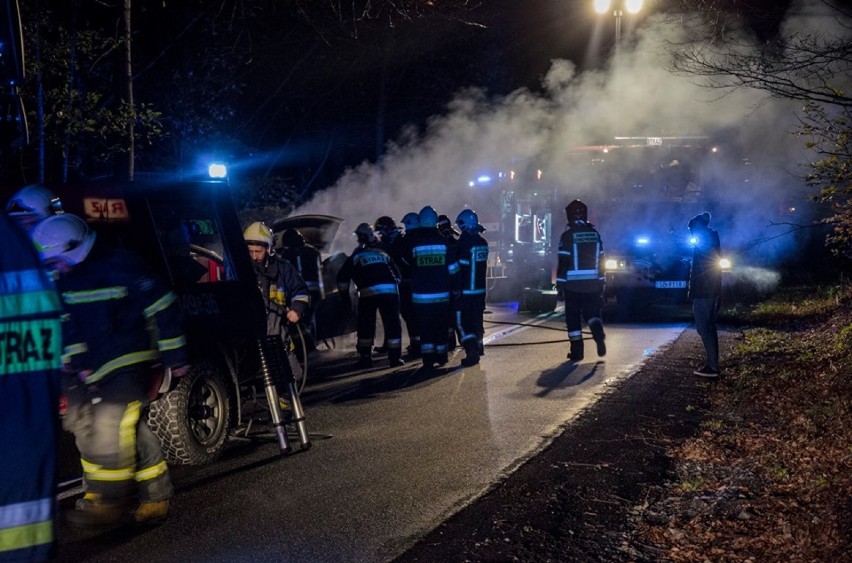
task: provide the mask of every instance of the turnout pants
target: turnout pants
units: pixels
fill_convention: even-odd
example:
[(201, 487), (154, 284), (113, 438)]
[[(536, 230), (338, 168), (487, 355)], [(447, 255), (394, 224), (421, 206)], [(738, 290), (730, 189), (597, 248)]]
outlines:
[(424, 303), (414, 303), (414, 310), (420, 338), (420, 349), (424, 364), (430, 367), (434, 362), (442, 365), (447, 362), (447, 345), (448, 327), (451, 314), (449, 300)]
[(376, 316), (377, 310), (381, 317), (387, 344), (389, 357), (399, 359), (401, 351), (401, 329), (399, 296), (395, 294), (380, 294), (359, 298), (357, 316), (357, 339), (356, 348), (360, 356), (370, 357), (376, 333)]
[(75, 376), (65, 374), (63, 383), (68, 400), (68, 410), (63, 422), (66, 429), (73, 433), (80, 455), (87, 492), (99, 494), (105, 502), (120, 502), (131, 497), (136, 492), (141, 502), (159, 501), (170, 498), (174, 493), (159, 442), (147, 426), (143, 412), (148, 403), (148, 389), (151, 383), (150, 366), (146, 364), (137, 364), (123, 369), (104, 384), (83, 385)]
[(457, 302), (455, 323), (458, 331), (460, 343), (466, 353), (467, 357), (475, 358), (479, 357), (484, 335), (483, 317), (485, 308), (485, 294), (481, 295), (462, 295)]
[(719, 304), (719, 298), (699, 298), (693, 299), (693, 309), (696, 329), (702, 341), (705, 350), (707, 367), (719, 372), (719, 357), (718, 334), (716, 321)]

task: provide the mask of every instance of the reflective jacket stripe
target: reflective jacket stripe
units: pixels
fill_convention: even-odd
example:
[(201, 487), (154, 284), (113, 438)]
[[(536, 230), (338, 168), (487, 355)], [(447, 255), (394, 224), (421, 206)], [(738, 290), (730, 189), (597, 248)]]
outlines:
[(179, 336), (179, 337), (168, 339), (158, 340), (157, 343), (158, 350), (161, 352), (178, 349), (186, 345), (186, 340), (184, 336)]
[(67, 291), (62, 293), (62, 298), (64, 302), (70, 305), (74, 305), (123, 298), (128, 296), (128, 292), (127, 287), (118, 286), (84, 291)]
[(415, 303), (435, 303), (440, 302), (449, 301), (450, 294), (451, 293), (447, 292), (442, 293), (412, 293), (412, 301)]
[(150, 318), (169, 307), (169, 306), (176, 301), (177, 297), (173, 292), (168, 292), (152, 304), (144, 309), (144, 314), (146, 318)]
[(109, 361), (104, 364), (87, 378), (85, 384), (91, 384), (96, 382), (117, 369), (138, 363), (155, 360), (158, 356), (158, 352), (153, 350), (143, 350), (145, 351), (134, 352), (124, 355)]
[(364, 288), (359, 288), (359, 296), (364, 297), (387, 294), (398, 294), (398, 286), (395, 284), (380, 284)]
[(0, 506), (0, 546), (2, 546), (2, 552), (28, 548), (44, 544), (49, 544), (53, 539), (53, 525), (51, 509), (54, 499), (50, 498), (45, 498), (32, 501)]

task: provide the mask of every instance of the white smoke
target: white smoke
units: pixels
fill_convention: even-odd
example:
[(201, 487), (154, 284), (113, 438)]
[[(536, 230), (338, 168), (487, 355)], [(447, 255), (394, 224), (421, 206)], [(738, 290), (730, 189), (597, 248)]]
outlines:
[[(405, 213), (430, 205), (453, 219), (464, 206), (475, 205), (467, 182), (483, 173), (525, 164), (544, 170), (564, 189), (565, 203), (603, 188), (597, 178), (579, 175), (564, 154), (575, 146), (611, 143), (614, 136), (710, 136), (722, 132), (746, 150), (735, 158), (747, 157), (752, 164), (751, 179), (746, 183), (725, 165), (706, 170), (726, 191), (714, 196), (727, 202), (726, 214), (713, 216), (725, 247), (750, 247), (760, 240), (774, 240), (768, 253), (783, 252), (784, 239), (770, 223), (783, 222), (778, 215), (792, 201), (801, 201), (804, 193), (803, 176), (809, 156), (802, 140), (793, 136), (801, 103), (769, 98), (764, 91), (742, 89), (727, 91), (705, 88), (694, 79), (669, 73), (667, 47), (682, 40), (689, 29), (660, 17), (650, 18), (636, 32), (635, 45), (622, 49), (603, 70), (579, 72), (572, 62), (554, 59), (538, 93), (523, 88), (496, 100), (477, 88), (460, 92), (448, 105), (445, 113), (431, 118), (424, 130), (406, 129), (387, 149), (380, 163), (366, 162), (347, 171), (334, 185), (320, 192), (295, 212), (336, 215), (345, 218), (337, 250), (350, 251), (354, 242), (347, 236), (359, 222), (373, 223), (378, 216), (389, 215), (399, 222)], [(783, 28), (786, 33), (816, 31), (828, 37), (849, 33), (850, 27), (837, 19), (839, 12), (820, 10), (821, 1), (800, 0)], [(599, 226), (605, 232), (607, 221), (618, 221), (617, 210), (607, 210)], [(555, 219), (561, 222), (561, 205), (554, 206)]]

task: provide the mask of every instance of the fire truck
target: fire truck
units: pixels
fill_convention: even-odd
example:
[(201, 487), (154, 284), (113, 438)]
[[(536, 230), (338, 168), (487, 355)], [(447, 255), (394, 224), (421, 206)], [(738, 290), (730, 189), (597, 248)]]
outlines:
[[(548, 168), (522, 161), (504, 170), (482, 175), (469, 181), (470, 200), (480, 214), (491, 249), (489, 273), (489, 295), (496, 300), (518, 300), (520, 310), (551, 311), (556, 304), (554, 284), (558, 241), (565, 227), (564, 206), (577, 197), (589, 206), (589, 219), (601, 233), (606, 255), (606, 300), (628, 315), (653, 307), (679, 307), (687, 303), (687, 287), (692, 251), (687, 225), (689, 218), (705, 210), (716, 211), (720, 206), (712, 197), (719, 150), (707, 137), (617, 137), (607, 144), (574, 147), (560, 154)], [(722, 267), (730, 268), (730, 260), (726, 259)]]

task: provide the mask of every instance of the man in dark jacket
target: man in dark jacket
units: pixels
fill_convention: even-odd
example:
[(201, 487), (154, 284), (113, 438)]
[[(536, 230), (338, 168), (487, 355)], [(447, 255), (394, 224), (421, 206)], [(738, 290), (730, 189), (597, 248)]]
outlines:
[(690, 271), (688, 295), (692, 300), (696, 329), (701, 338), (705, 350), (706, 360), (705, 365), (694, 371), (695, 375), (708, 378), (717, 378), (720, 370), (716, 320), (721, 294), (720, 238), (717, 232), (709, 227), (711, 216), (707, 211), (692, 218), (688, 224), (693, 246), (693, 257)]
[[(316, 311), (319, 304), (325, 297), (325, 291), (323, 282), (321, 253), (318, 249), (307, 243), (299, 231), (291, 228), (284, 231), (281, 242), (281, 257), (288, 261), (297, 271), (306, 285), (310, 296), (310, 307), (306, 315), (308, 328), (310, 335), (308, 346), (309, 351), (313, 349), (313, 344), (316, 340)], [(297, 345), (297, 350), (301, 349)]]
[(462, 345), (467, 355), (461, 360), (462, 366), (473, 366), (479, 362), (483, 346), (484, 329), (483, 318), (485, 308), (487, 263), (489, 250), (487, 241), (480, 235), (485, 229), (479, 224), (477, 215), (472, 209), (465, 209), (458, 215), (456, 223), (462, 232), (458, 240), (458, 252), (460, 271), (461, 292), (456, 304), (456, 324)]
[(574, 362), (580, 362), (584, 356), (582, 322), (585, 318), (596, 344), (598, 357), (606, 355), (605, 336), (601, 315), (605, 279), (603, 246), (599, 233), (587, 219), (588, 208), (581, 200), (574, 200), (566, 208), (567, 228), (560, 238), (558, 254), (557, 279), (557, 289), (564, 302), (566, 326), (570, 343), (569, 359)]
[(426, 206), (419, 212), (419, 226), (410, 237), (406, 235), (406, 248), (403, 260), (412, 268), (412, 300), (421, 343), (421, 352), (424, 370), (429, 371), (436, 365), (445, 365), (448, 361), (447, 342), (448, 326), (451, 317), (450, 306), (452, 296), (459, 293), (458, 273), (459, 269), (455, 245), (450, 244), (437, 230), (438, 214), (431, 206)]
[(259, 288), (263, 297), (267, 313), (267, 336), (278, 335), (286, 342), (288, 335), (287, 323), (298, 323), (308, 311), (310, 306), (310, 297), (307, 286), (295, 268), (288, 262), (273, 252), (274, 237), (271, 230), (262, 222), (254, 222), (245, 229), (243, 235), (253, 262)]
[(399, 271), (391, 257), (381, 249), (372, 227), (366, 223), (360, 223), (355, 232), (359, 245), (343, 265), (338, 274), (337, 281), (339, 295), (347, 302), (349, 298), (350, 281), (354, 281), (358, 289), (357, 334), (356, 348), (359, 355), (356, 368), (373, 367), (372, 352), (376, 328), (376, 311), (380, 312), (388, 348), (388, 359), (390, 367), (396, 367), (404, 365), (401, 355), (401, 329), (398, 286), (399, 280)]
[(0, 442), (4, 451), (0, 461), (0, 562), (43, 561), (53, 560), (55, 546), (56, 466), (59, 425), (59, 407), (62, 342), (60, 317), (62, 309), (58, 293), (43, 268), (32, 242), (13, 220), (0, 212), (0, 315)]
[(136, 490), (140, 503), (130, 514), (137, 524), (157, 522), (165, 517), (173, 490), (159, 442), (147, 426), (143, 412), (149, 401), (149, 393), (155, 382), (153, 367), (156, 361), (171, 368), (173, 376), (179, 377), (189, 369), (180, 312), (175, 296), (137, 255), (99, 243), (84, 221), (73, 214), (53, 215), (37, 224), (30, 233), (46, 266), (59, 272), (58, 286), (67, 316), (63, 324), (64, 365), (63, 388), (69, 406), (63, 423), (75, 436), (81, 459), (87, 492), (66, 517), (71, 524), (82, 526), (96, 526), (118, 523), (124, 518), (126, 505)]

